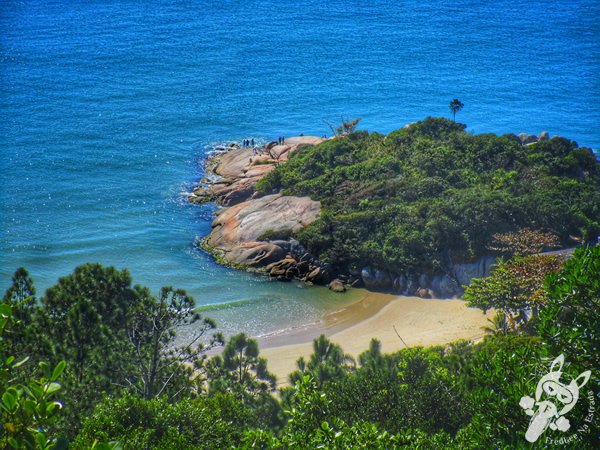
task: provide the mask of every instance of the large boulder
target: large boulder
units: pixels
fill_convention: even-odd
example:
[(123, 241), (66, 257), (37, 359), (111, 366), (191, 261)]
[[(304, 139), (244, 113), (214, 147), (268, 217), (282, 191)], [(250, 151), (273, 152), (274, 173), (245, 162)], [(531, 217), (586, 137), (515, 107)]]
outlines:
[(235, 145), (218, 149), (223, 151), (207, 161), (207, 173), (211, 172), (218, 177), (204, 178), (201, 183), (189, 196), (190, 202), (198, 203), (213, 201), (227, 208), (216, 211), (211, 232), (205, 241), (206, 246), (214, 250), (225, 262), (248, 267), (263, 266), (273, 276), (290, 279), (301, 277), (312, 280), (330, 281), (330, 271), (324, 266), (317, 270), (311, 258), (303, 257), (307, 251), (295, 240), (263, 242), (267, 236), (284, 236), (306, 227), (320, 216), (321, 204), (306, 197), (292, 197), (279, 194), (265, 195), (256, 191), (256, 184), (302, 145), (316, 145), (326, 140), (313, 136), (300, 136), (286, 139), (285, 144), (281, 145), (276, 142), (270, 142), (261, 149), (241, 148)]
[(336, 292), (345, 292), (346, 288), (343, 282), (339, 279), (334, 279), (329, 283), (328, 288), (333, 291)]
[(322, 277), (322, 272), (320, 267), (316, 267), (310, 271), (306, 276), (306, 281), (315, 282), (319, 282)]
[(306, 145), (317, 145), (327, 140), (325, 138), (314, 136), (296, 136), (294, 137), (290, 137), (285, 139), (285, 145), (291, 145), (295, 146)]
[(214, 169), (213, 168), (214, 173), (223, 177), (230, 177), (235, 178), (242, 177), (244, 172), (251, 164), (253, 154), (253, 150), (248, 148), (233, 148), (225, 153), (221, 154), (216, 157), (216, 163)]
[(522, 145), (525, 145), (534, 143), (538, 141), (538, 137), (534, 135), (530, 135), (526, 133), (520, 133), (518, 136), (519, 140), (520, 140)]
[(223, 253), (223, 257), (231, 263), (251, 267), (258, 267), (267, 265), (280, 260), (286, 256), (285, 250), (278, 246), (270, 243), (260, 242), (243, 242), (238, 245), (232, 246)]
[(416, 295), (422, 298), (427, 299), (433, 298), (434, 294), (432, 290), (430, 289), (424, 288), (420, 287), (422, 288), (417, 289)]
[(295, 232), (307, 226), (319, 217), (321, 208), (320, 203), (307, 197), (294, 197), (277, 194), (246, 201), (220, 211), (212, 224), (212, 230), (206, 241), (209, 247), (225, 250), (244, 242), (257, 242), (261, 236), (268, 232), (274, 233), (289, 231)]

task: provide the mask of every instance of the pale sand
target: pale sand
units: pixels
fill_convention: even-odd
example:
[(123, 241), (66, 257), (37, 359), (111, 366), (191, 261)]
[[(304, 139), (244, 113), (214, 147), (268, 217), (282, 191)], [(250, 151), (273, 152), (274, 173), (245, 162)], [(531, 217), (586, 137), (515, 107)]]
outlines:
[[(387, 294), (367, 293), (363, 299), (340, 311), (327, 315), (321, 323), (308, 326), (277, 336), (260, 338), (261, 355), (267, 358), (269, 370), (277, 376), (279, 386), (287, 383), (287, 374), (296, 369), (295, 361), (301, 356), (308, 357), (312, 352), (312, 340), (323, 333), (332, 341), (341, 345), (345, 352), (356, 357), (367, 349), (372, 338), (380, 339), (382, 346), (382, 351), (388, 353), (410, 346), (427, 346), (444, 344), (461, 339), (474, 340), (481, 339), (485, 333), (482, 328), (490, 323), (486, 322), (492, 313), (484, 315), (481, 310), (467, 307), (464, 301), (456, 299), (451, 300), (424, 299), (413, 297), (399, 297)], [(394, 325), (401, 339), (396, 333)]]

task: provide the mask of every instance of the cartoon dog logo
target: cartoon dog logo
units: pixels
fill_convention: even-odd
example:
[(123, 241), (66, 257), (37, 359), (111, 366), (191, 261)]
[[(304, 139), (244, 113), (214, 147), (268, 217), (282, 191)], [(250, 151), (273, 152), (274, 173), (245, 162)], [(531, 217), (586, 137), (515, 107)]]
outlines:
[(570, 429), (570, 421), (563, 416), (575, 406), (579, 398), (579, 391), (588, 381), (591, 375), (591, 371), (585, 371), (567, 385), (560, 381), (565, 356), (561, 354), (551, 364), (550, 372), (540, 379), (536, 389), (535, 400), (528, 396), (522, 397), (519, 404), (531, 418), (529, 426), (525, 436), (527, 441), (534, 443), (547, 428), (564, 432)]

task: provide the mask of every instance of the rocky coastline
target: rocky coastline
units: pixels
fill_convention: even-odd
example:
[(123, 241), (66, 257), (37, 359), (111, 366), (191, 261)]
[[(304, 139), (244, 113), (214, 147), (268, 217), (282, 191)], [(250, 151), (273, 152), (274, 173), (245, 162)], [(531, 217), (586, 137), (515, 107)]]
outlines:
[(193, 203), (214, 202), (223, 208), (217, 211), (210, 234), (199, 244), (221, 263), (236, 268), (263, 272), (279, 280), (299, 279), (309, 283), (322, 283), (329, 282), (321, 264), (308, 254), (298, 241), (288, 238), (291, 234), (307, 226), (320, 216), (321, 204), (306, 197), (293, 197), (275, 193), (263, 195), (256, 191), (258, 181), (288, 159), (290, 154), (303, 146), (320, 144), (325, 139), (312, 136), (299, 136), (286, 139), (285, 143), (270, 142), (263, 146), (251, 148), (242, 148), (233, 144), (206, 161), (206, 172), (209, 176), (201, 181), (187, 199)]
[(326, 139), (313, 136), (299, 136), (286, 139), (284, 144), (270, 142), (265, 145), (244, 149), (233, 143), (206, 161), (207, 178), (203, 178), (187, 199), (196, 204), (214, 202), (222, 207), (216, 213), (210, 234), (201, 241), (200, 246), (214, 256), (219, 263), (239, 269), (260, 272), (280, 281), (297, 279), (309, 284), (326, 285), (334, 291), (343, 292), (352, 287), (364, 287), (370, 290), (417, 296), (424, 298), (452, 298), (462, 294), (462, 286), (468, 284), (472, 278), (488, 276), (495, 258), (488, 256), (471, 263), (454, 265), (441, 274), (415, 273), (404, 273), (396, 274), (368, 266), (347, 274), (334, 273), (329, 264), (320, 262), (297, 241), (290, 236), (315, 221), (321, 215), (321, 203), (306, 197), (287, 196), (277, 192), (265, 194), (256, 191), (256, 185), (261, 179), (281, 164), (285, 164), (291, 154), (304, 146), (318, 145)]

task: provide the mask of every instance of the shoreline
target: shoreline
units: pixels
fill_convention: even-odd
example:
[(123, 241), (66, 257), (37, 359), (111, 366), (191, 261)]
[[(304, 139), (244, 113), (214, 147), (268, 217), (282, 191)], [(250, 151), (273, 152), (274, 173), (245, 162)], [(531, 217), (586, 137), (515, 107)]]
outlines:
[(361, 288), (353, 290), (361, 292), (354, 295), (361, 296), (357, 300), (339, 309), (325, 313), (318, 321), (298, 325), (284, 330), (280, 330), (256, 337), (262, 349), (291, 345), (311, 343), (313, 339), (321, 334), (331, 335), (342, 331), (372, 317), (388, 304), (398, 297), (398, 295), (374, 292)]
[(488, 324), (487, 320), (493, 316), (493, 310), (484, 315), (479, 309), (467, 308), (465, 300), (424, 299), (417, 297), (405, 297), (366, 291), (365, 296), (360, 300), (340, 310), (327, 314), (321, 321), (280, 333), (258, 337), (261, 354), (268, 362), (268, 370), (276, 375), (278, 387), (287, 385), (287, 375), (296, 369), (296, 360), (301, 357), (308, 358), (312, 352), (312, 340), (324, 333), (332, 342), (340, 344), (344, 351), (357, 358), (359, 354), (367, 350), (371, 339), (375, 338), (381, 341), (383, 353), (392, 353), (407, 347), (442, 345), (464, 339), (471, 341), (480, 340), (486, 334), (482, 328)]

